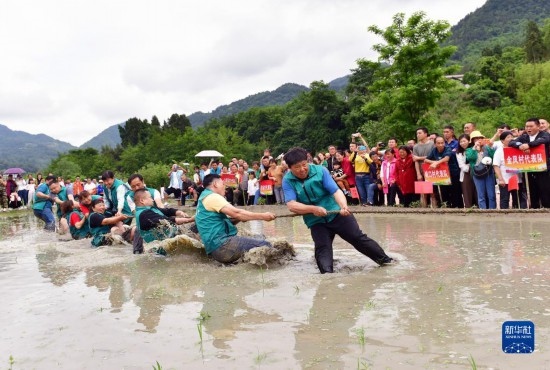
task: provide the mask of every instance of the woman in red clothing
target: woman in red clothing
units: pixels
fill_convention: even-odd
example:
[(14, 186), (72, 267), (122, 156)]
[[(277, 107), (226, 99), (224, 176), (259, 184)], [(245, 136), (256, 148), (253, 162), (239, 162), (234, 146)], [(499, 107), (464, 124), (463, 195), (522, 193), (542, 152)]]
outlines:
[(410, 148), (407, 146), (401, 146), (399, 149), (399, 157), (396, 164), (397, 176), (397, 184), (403, 197), (402, 202), (405, 207), (410, 207), (411, 202), (415, 201), (418, 197), (415, 192), (416, 171)]
[[(344, 151), (336, 151), (335, 156), (336, 160), (341, 163), (341, 167), (345, 175), (345, 181), (346, 179), (350, 188), (356, 188), (355, 175), (355, 171), (353, 166), (349, 159), (349, 157), (344, 155)], [(359, 204), (359, 199), (353, 197), (348, 199), (349, 203), (353, 205)]]
[(345, 157), (342, 151), (337, 151), (335, 155), (336, 160), (341, 163), (341, 166), (343, 171), (346, 176), (345, 178), (350, 186), (355, 187), (355, 176), (353, 167), (348, 157)]

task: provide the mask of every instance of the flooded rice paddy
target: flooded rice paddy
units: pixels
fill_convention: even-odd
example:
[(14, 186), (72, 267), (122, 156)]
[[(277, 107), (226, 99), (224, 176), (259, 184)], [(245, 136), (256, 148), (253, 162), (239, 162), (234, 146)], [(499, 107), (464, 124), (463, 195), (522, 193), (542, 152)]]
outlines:
[[(131, 255), (131, 247), (122, 245), (92, 249), (87, 241), (60, 241), (57, 235), (44, 233), (32, 213), (0, 214), (0, 294), (2, 301), (0, 320), (0, 368), (27, 369), (150, 369), (158, 364), (166, 369), (550, 369), (550, 258), (549, 219), (547, 214), (480, 215), (356, 214), (362, 229), (381, 244), (388, 254), (399, 261), (394, 265), (380, 268), (337, 237), (335, 241), (336, 273), (321, 275), (314, 264), (311, 236), (300, 218), (280, 218), (270, 223), (251, 222), (240, 225), (245, 231), (262, 232), (267, 236), (282, 238), (294, 244), (298, 255), (286, 265), (263, 268), (248, 264), (222, 266), (207, 258), (202, 251), (190, 249), (175, 256)], [(502, 322), (509, 320), (530, 320), (536, 325), (535, 352), (531, 354), (505, 354), (502, 350)]]

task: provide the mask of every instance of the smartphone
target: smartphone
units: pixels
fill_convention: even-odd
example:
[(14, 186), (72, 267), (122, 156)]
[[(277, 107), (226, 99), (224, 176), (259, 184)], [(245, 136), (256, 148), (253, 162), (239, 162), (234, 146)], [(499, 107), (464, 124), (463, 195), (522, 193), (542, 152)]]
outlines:
[(489, 145), (491, 144), (491, 140), (486, 138), (482, 139), (479, 140), (481, 146), (482, 145)]

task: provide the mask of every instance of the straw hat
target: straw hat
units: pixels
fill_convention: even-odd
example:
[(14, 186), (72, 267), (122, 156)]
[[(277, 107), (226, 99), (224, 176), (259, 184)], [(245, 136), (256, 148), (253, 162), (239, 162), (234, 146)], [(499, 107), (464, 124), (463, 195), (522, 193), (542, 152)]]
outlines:
[(481, 132), (477, 130), (475, 131), (473, 131), (470, 135), (470, 142), (474, 142), (472, 141), (476, 138), (485, 138), (485, 136), (481, 134)]

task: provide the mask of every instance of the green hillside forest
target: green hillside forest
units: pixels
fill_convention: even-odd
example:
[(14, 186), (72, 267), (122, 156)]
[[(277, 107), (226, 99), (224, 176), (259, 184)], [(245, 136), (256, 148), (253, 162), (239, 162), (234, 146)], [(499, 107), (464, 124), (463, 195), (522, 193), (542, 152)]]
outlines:
[(484, 49), (488, 48), (512, 46), (519, 47), (523, 46), (525, 29), (530, 20), (542, 26), (545, 18), (550, 17), (550, 1), (546, 0), (488, 0), (485, 4), (474, 12), (470, 13), (451, 29), (452, 35), (448, 40), (448, 44), (457, 46), (457, 50), (451, 59), (461, 62), (467, 69), (471, 67)]
[(521, 43), (516, 46), (499, 46), (487, 47), (478, 53), (462, 82), (444, 77), (456, 73), (462, 68), (450, 62), (457, 48), (446, 43), (451, 34), (449, 23), (442, 21), (428, 19), (422, 11), (407, 17), (403, 14), (395, 14), (392, 25), (385, 29), (374, 26), (369, 27), (369, 32), (379, 35), (382, 41), (372, 47), (378, 54), (377, 61), (359, 60), (349, 76), (348, 84), (342, 93), (335, 91), (322, 81), (315, 81), (294, 99), (284, 105), (257, 107), (228, 116), (210, 119), (203, 126), (194, 128), (187, 117), (175, 114), (161, 124), (156, 116), (151, 118), (130, 118), (120, 130), (122, 144), (114, 148), (72, 150), (60, 156), (49, 165), (48, 170), (64, 176), (97, 176), (102, 170), (111, 169), (123, 177), (135, 172), (142, 172), (150, 186), (158, 186), (165, 183), (168, 166), (174, 162), (196, 164), (200, 162), (193, 156), (201, 150), (214, 149), (224, 154), (224, 159), (239, 157), (250, 161), (259, 159), (264, 148), (269, 147), (277, 155), (294, 146), (303, 146), (314, 153), (334, 144), (345, 149), (352, 132), (361, 131), (370, 144), (395, 136), (400, 143), (413, 138), (416, 127), (427, 126), (431, 132), (441, 132), (444, 125), (453, 124), (459, 133), (464, 122), (473, 121), (485, 135), (492, 134), (497, 126), (504, 122), (520, 128), (527, 118), (533, 116), (550, 117), (550, 27), (550, 22), (547, 18), (539, 22), (527, 22), (521, 32)]

